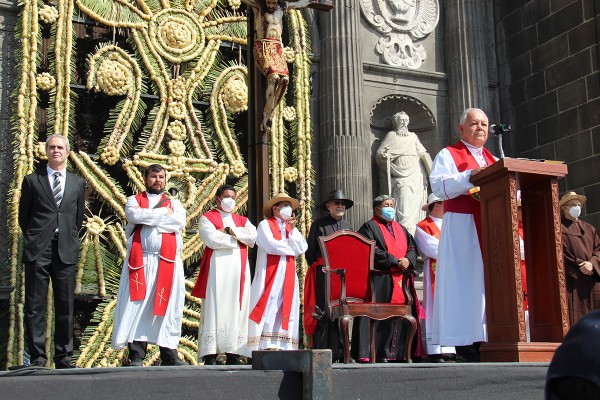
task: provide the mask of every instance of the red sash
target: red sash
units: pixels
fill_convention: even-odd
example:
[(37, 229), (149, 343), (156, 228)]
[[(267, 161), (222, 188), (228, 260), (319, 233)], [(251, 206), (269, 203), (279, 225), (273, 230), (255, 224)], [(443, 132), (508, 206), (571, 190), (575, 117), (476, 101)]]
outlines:
[[(267, 260), (264, 291), (249, 317), (255, 323), (259, 324), (263, 317), (268, 301), (269, 297), (275, 278), (280, 258), (280, 255), (267, 254)], [(295, 284), (295, 259), (293, 255), (286, 256), (286, 266), (284, 280), (282, 311), (282, 329), (288, 330), (289, 322)], [(267, 219), (272, 234), (275, 240), (282, 240), (282, 235), (277, 220), (272, 217)], [(288, 238), (290, 231), (289, 224), (286, 223), (286, 238)]]
[[(525, 259), (521, 259), (521, 271), (522, 283), (522, 287), (524, 298), (523, 304), (524, 308), (524, 310), (528, 310), (528, 293), (527, 288), (526, 267), (526, 263)], [(520, 239), (523, 240), (524, 236), (523, 230), (523, 226), (522, 222), (519, 222), (518, 227), (518, 231)]]
[[(306, 334), (313, 335), (316, 329), (317, 321), (312, 315), (315, 310), (316, 302), (316, 268), (324, 265), (323, 258), (319, 257), (308, 269), (306, 273), (304, 287), (304, 329)], [(312, 336), (311, 341), (312, 343)]]
[[(404, 258), (406, 255), (408, 250), (407, 239), (403, 230), (397, 222), (392, 221), (392, 225), (394, 236), (389, 232), (385, 224), (376, 217), (371, 218), (376, 222), (382, 233), (387, 250), (387, 252), (399, 259)], [(390, 303), (400, 304), (404, 304), (406, 301), (402, 288), (402, 273), (394, 273), (392, 276), (393, 285), (392, 296)]]
[[(200, 298), (206, 298), (206, 290), (210, 267), (210, 260), (213, 253), (213, 249), (207, 246), (205, 246), (200, 264), (198, 277), (194, 287), (190, 295)], [(240, 242), (238, 242), (240, 250), (241, 264), (240, 280), (239, 299), (240, 308), (241, 310), (242, 304), (245, 280), (245, 276), (247, 261), (247, 246)], [(213, 209), (203, 215), (215, 226), (217, 230), (223, 229), (224, 226), (221, 214), (217, 209)], [(247, 222), (247, 218), (243, 216), (235, 214), (231, 214), (236, 227), (244, 227)]]
[[(159, 257), (159, 261), (153, 314), (159, 316), (164, 316), (166, 312), (170, 296), (172, 286), (177, 248), (176, 233), (162, 233), (161, 249)], [(130, 252), (128, 264), (130, 297), (131, 301), (142, 300), (146, 298), (146, 284), (145, 277), (143, 251), (141, 243), (141, 230), (144, 225), (137, 225), (135, 229)], [(135, 196), (139, 206), (142, 208), (149, 208), (149, 203), (146, 191)], [(160, 207), (171, 206), (171, 201), (166, 199)], [(161, 201), (166, 197), (163, 193)]]
[[(440, 238), (441, 232), (436, 223), (428, 216), (423, 220), (416, 225), (423, 230), (427, 234), (438, 239)], [(436, 270), (437, 260), (434, 258), (430, 258), (430, 276), (432, 297), (433, 299), (435, 288), (435, 284)]]
[[(464, 194), (452, 199), (444, 200), (444, 212), (450, 212), (466, 214), (472, 214), (473, 216), (481, 248), (482, 235), (481, 228), (481, 211), (479, 201), (467, 194)], [(475, 169), (480, 167), (473, 155), (462, 141), (460, 141), (454, 145), (446, 147), (451, 155), (459, 172), (463, 172), (467, 170)], [(486, 148), (482, 148), (484, 158), (488, 166), (492, 164), (496, 161), (493, 156)]]

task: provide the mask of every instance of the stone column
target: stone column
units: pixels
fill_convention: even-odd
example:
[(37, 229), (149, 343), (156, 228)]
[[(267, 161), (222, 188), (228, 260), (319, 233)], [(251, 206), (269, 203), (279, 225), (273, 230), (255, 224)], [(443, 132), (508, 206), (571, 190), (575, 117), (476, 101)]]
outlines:
[(332, 11), (319, 13), (321, 33), (321, 53), (319, 102), (320, 106), (320, 119), (318, 145), (320, 194), (318, 201), (322, 201), (331, 190), (339, 188), (355, 201), (355, 206), (347, 213), (347, 220), (357, 229), (372, 216), (371, 140), (363, 103), (363, 75), (360, 48), (360, 6), (357, 0), (337, 0)]
[(490, 107), (489, 88), (485, 42), (487, 35), (487, 30), (495, 28), (487, 23), (485, 6), (490, 6), (486, 0), (445, 0), (441, 3), (445, 6), (444, 36), (445, 42), (445, 55), (449, 78), (449, 121), (452, 128), (458, 124), (458, 118), (464, 109), (470, 107), (482, 108), (487, 114), (491, 113)]

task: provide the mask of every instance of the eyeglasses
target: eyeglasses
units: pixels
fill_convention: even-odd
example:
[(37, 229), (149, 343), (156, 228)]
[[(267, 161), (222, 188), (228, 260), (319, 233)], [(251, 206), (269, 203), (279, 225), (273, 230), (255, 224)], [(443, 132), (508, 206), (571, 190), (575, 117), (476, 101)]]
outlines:
[(334, 200), (330, 201), (330, 202), (337, 206), (342, 205), (346, 206), (346, 202), (342, 200)]

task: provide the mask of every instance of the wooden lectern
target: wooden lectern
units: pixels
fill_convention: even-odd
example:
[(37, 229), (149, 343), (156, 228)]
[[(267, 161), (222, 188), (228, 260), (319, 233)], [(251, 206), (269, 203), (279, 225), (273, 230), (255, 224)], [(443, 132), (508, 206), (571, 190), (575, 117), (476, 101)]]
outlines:
[[(473, 183), (481, 188), (480, 192), (482, 225), (482, 249), (485, 272), (486, 307), (488, 342), (481, 345), (481, 361), (506, 361), (511, 362), (550, 361), (556, 349), (569, 329), (569, 321), (564, 270), (559, 201), (558, 178), (567, 175), (567, 165), (538, 161), (503, 158), (473, 177)], [(529, 313), (530, 336), (531, 342), (526, 342), (526, 328), (523, 305), (517, 211), (517, 188), (521, 192)]]

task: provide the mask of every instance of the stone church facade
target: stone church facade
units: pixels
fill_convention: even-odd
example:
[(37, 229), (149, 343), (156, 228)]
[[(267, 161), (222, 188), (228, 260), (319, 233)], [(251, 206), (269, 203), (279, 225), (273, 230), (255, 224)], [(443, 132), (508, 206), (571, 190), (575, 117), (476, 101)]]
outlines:
[[(348, 217), (355, 228), (372, 216), (371, 203), (373, 196), (385, 191), (378, 182), (374, 155), (383, 136), (391, 128), (390, 117), (402, 109), (410, 115), (410, 130), (416, 133), (433, 158), (441, 148), (457, 140), (458, 117), (465, 107), (479, 107), (486, 111), (492, 123), (509, 123), (514, 131), (505, 137), (504, 149), (507, 156), (562, 160), (568, 164), (570, 174), (559, 182), (561, 191), (575, 190), (589, 197), (584, 218), (600, 228), (600, 52), (600, 0), (335, 0), (336, 6), (330, 12), (306, 11), (313, 43), (313, 124), (315, 137), (313, 154), (317, 179), (314, 196), (316, 205), (334, 188), (341, 188), (356, 201)], [(9, 118), (13, 105), (10, 95), (14, 86), (15, 61), (11, 55), (15, 44), (13, 32), (19, 10), (14, 0), (0, 0), (0, 96), (0, 172), (6, 178), (0, 181), (0, 220), (5, 230), (7, 193), (12, 175), (13, 146)], [(0, 240), (0, 272), (8, 260), (8, 243), (5, 235)], [(495, 138), (488, 139), (490, 149), (498, 156)]]

